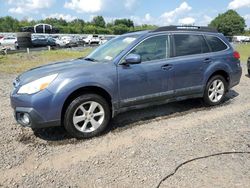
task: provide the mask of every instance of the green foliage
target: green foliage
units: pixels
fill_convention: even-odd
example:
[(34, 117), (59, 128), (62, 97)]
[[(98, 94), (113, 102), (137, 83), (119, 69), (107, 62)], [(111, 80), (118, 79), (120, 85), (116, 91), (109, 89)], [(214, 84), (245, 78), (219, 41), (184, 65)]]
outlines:
[(19, 31), (20, 25), (19, 27), (19, 22), (18, 20), (11, 17), (11, 16), (7, 16), (5, 17), (1, 17), (0, 20), (0, 32), (15, 32)]
[(132, 20), (128, 19), (116, 19), (114, 22), (114, 24), (115, 26), (120, 25), (124, 25), (128, 27), (128, 28), (133, 27), (134, 27), (134, 24)]
[(106, 24), (104, 18), (101, 16), (97, 16), (93, 18), (92, 23), (94, 25), (97, 27), (103, 27), (104, 28)]
[(113, 32), (115, 35), (119, 35), (129, 32), (129, 28), (125, 25), (121, 24), (119, 25), (114, 25), (112, 28)]
[(66, 20), (59, 18), (61, 19), (55, 18), (47, 18), (43, 20), (31, 21), (26, 20), (28, 19), (24, 19), (20, 21), (9, 16), (5, 16), (7, 17), (0, 17), (0, 32), (16, 32), (18, 31), (22, 28), (20, 27), (33, 26), (39, 23), (44, 23), (49, 24), (59, 29), (60, 33), (83, 34), (115, 34), (119, 35), (128, 32), (143, 30), (151, 30), (157, 28), (156, 26), (150, 25), (134, 26), (134, 24), (132, 20), (128, 19), (120, 19), (114, 20), (114, 22), (106, 24), (104, 18), (101, 16), (95, 16), (91, 22), (85, 22), (84, 20), (80, 19), (76, 19), (72, 21), (68, 22)]
[(158, 29), (158, 27), (154, 25), (149, 25), (145, 24), (140, 26), (134, 26), (136, 27), (132, 30), (135, 31), (149, 30), (155, 30), (157, 27)]
[(220, 14), (208, 25), (211, 27), (217, 28), (217, 30), (227, 36), (231, 36), (244, 33), (244, 30), (246, 26), (244, 18), (239, 15), (236, 11), (232, 10), (228, 10), (228, 11), (222, 14)]
[(250, 30), (249, 29), (245, 31), (244, 35), (250, 36)]

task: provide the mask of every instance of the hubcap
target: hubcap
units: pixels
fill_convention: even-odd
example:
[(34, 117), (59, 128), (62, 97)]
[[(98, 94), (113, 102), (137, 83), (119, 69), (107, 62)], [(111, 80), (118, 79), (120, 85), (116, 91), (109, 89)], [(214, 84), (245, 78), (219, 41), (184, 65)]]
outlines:
[(224, 86), (223, 82), (221, 80), (217, 79), (218, 80), (214, 80), (210, 86), (209, 88), (208, 95), (210, 100), (215, 103), (220, 101), (224, 94), (225, 89)]
[(73, 123), (76, 129), (84, 133), (87, 133), (92, 132), (96, 130), (100, 127), (103, 122), (105, 117), (105, 113), (103, 108), (102, 105), (96, 102), (92, 101), (88, 101), (80, 105), (75, 111), (73, 117)]

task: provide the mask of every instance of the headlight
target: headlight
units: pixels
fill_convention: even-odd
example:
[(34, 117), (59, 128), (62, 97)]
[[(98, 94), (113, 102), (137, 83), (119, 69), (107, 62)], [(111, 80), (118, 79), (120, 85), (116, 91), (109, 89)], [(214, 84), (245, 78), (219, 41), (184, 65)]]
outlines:
[(41, 78), (24, 85), (20, 87), (20, 88), (17, 93), (20, 94), (32, 94), (40, 91), (47, 88), (52, 81), (56, 78), (58, 74), (54, 74), (49, 76), (43, 77)]

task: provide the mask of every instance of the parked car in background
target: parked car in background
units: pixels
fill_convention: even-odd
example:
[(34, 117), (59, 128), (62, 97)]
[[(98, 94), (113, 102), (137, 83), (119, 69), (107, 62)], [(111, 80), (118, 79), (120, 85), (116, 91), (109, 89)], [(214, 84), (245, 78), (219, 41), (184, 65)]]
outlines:
[(74, 37), (68, 36), (62, 36), (64, 37), (60, 37), (56, 38), (56, 42), (55, 40), (57, 46), (62, 47), (74, 47), (78, 45), (77, 42), (77, 41)]
[(17, 122), (24, 126), (34, 129), (55, 126), (63, 126), (73, 136), (79, 138), (89, 138), (98, 135), (104, 131), (109, 124), (110, 119), (120, 113), (133, 109), (193, 98), (202, 98), (207, 106), (212, 106), (220, 104), (224, 101), (226, 93), (231, 88), (239, 84), (242, 73), (239, 53), (235, 51), (226, 38), (215, 30), (204, 27), (171, 26), (159, 28), (153, 31), (143, 31), (121, 35), (99, 47), (86, 57), (36, 68), (19, 75), (14, 82), (14, 89), (11, 95), (11, 103)]
[(250, 37), (247, 38), (242, 41), (243, 42), (247, 43), (250, 42)]
[(100, 43), (98, 44), (103, 44), (114, 38), (116, 38), (111, 36), (107, 37), (103, 36), (104, 37), (100, 37)]
[(233, 42), (241, 42), (248, 41), (250, 38), (249, 36), (233, 36)]
[(36, 37), (32, 38), (32, 45), (35, 47), (39, 47), (52, 46), (56, 46), (56, 40), (54, 38), (50, 37), (42, 36), (38, 36), (40, 37)]
[(98, 35), (89, 35), (84, 39), (82, 40), (87, 44), (99, 44), (100, 43), (100, 39)]
[(1, 48), (12, 49), (18, 49), (18, 45), (17, 38), (12, 36), (4, 36), (6, 37), (2, 37), (0, 40), (0, 44)]
[(83, 37), (78, 36), (74, 36), (74, 38), (76, 41), (77, 45), (81, 45), (79, 46), (83, 45), (81, 46), (85, 45), (85, 40), (84, 42)]
[(248, 74), (250, 77), (250, 58), (249, 56), (247, 63)]

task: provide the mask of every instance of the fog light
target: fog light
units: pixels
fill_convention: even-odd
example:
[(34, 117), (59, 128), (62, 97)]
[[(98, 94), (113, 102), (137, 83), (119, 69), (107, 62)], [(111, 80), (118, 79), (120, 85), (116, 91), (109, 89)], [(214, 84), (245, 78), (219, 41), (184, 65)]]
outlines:
[(24, 113), (23, 115), (22, 113), (21, 119), (20, 119), (24, 125), (29, 125), (30, 123), (30, 117), (28, 113)]

